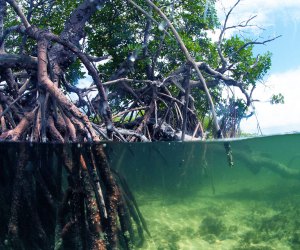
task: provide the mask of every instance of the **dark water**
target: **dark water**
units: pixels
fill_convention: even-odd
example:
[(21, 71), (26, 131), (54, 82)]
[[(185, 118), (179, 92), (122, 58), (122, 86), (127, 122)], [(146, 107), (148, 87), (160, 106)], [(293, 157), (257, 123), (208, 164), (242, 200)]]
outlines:
[[(226, 250), (253, 249), (300, 249), (300, 134), (285, 135), (262, 137), (230, 141), (233, 167), (230, 167), (224, 141), (204, 142), (107, 143), (104, 144), (110, 164), (120, 175), (124, 176), (135, 196), (149, 228), (151, 235), (140, 249), (167, 250), (184, 249), (182, 250), (215, 249)], [(12, 192), (13, 178), (17, 170), (11, 166), (15, 166), (19, 155), (20, 145), (12, 143), (0, 143), (0, 150), (0, 226), (0, 249), (4, 249), (8, 222), (10, 207), (9, 198)], [(34, 158), (40, 166), (46, 166), (40, 174), (46, 176), (56, 176), (58, 158), (51, 156), (51, 152), (59, 149), (62, 145), (35, 144), (31, 145), (26, 146), (40, 149)], [(48, 181), (47, 186), (53, 188), (52, 193), (58, 195), (62, 192), (67, 181), (65, 177), (58, 181), (55, 177)], [(56, 222), (47, 221), (47, 210), (42, 206), (38, 208), (44, 224)], [(26, 173), (32, 173), (35, 164), (29, 164), (26, 169)], [(78, 145), (65, 146), (71, 154)], [(57, 181), (62, 183), (62, 190), (56, 190)], [(28, 206), (23, 213), (29, 213)], [(61, 169), (64, 175), (68, 174), (65, 170)], [(81, 149), (88, 146), (81, 144)]]

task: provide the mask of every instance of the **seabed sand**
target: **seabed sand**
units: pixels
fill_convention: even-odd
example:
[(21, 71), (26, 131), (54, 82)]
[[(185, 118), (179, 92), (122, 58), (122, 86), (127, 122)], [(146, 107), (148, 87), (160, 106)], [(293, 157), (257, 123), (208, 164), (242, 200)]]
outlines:
[[(168, 143), (128, 144), (126, 147), (120, 144), (115, 145), (112, 155), (121, 157), (111, 157), (116, 160), (112, 165), (124, 175), (135, 195), (152, 237), (147, 237), (146, 243), (139, 249), (152, 250), (242, 250), (300, 250), (300, 134), (255, 138), (230, 142), (233, 155), (234, 167), (229, 168), (223, 142)], [(287, 174), (281, 169), (282, 164), (287, 170), (291, 167), (293, 174)]]
[(147, 221), (151, 236), (142, 248), (146, 250), (198, 250), (202, 249), (213, 250), (272, 250), (300, 249), (300, 183), (294, 180), (285, 180), (267, 171), (252, 176), (242, 174), (236, 175), (231, 178), (215, 178), (215, 194), (212, 194), (212, 188), (209, 182), (199, 185), (199, 191), (192, 194), (183, 192), (179, 189), (169, 193), (160, 193), (156, 190), (151, 193), (137, 194), (138, 201), (142, 212)]

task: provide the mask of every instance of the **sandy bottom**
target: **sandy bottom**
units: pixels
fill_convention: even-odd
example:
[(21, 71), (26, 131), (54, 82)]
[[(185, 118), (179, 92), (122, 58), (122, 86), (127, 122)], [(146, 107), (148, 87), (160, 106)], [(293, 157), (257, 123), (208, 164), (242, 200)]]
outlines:
[(224, 179), (220, 178), (215, 181), (216, 192), (212, 195), (212, 189), (209, 182), (200, 185), (192, 190), (171, 190), (163, 194), (156, 190), (145, 193), (137, 193), (136, 196), (142, 212), (147, 222), (151, 235), (142, 248), (146, 250), (174, 250), (178, 249), (187, 250), (198, 250), (202, 249), (211, 250), (269, 250), (274, 249), (279, 250), (300, 249), (300, 182), (291, 180), (287, 180), (264, 173), (267, 175), (254, 176), (243, 178), (236, 176)]

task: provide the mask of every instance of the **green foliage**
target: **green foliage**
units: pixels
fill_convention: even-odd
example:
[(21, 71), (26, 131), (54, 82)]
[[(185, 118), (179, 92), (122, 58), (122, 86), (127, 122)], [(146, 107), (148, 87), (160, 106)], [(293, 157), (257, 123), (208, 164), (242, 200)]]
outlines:
[[(53, 33), (58, 35), (64, 30), (65, 23), (68, 18), (73, 10), (83, 1), (81, 0), (64, 0), (38, 1), (22, 0), (17, 2), (22, 8), (27, 18), (31, 24), (38, 27), (38, 28), (51, 30)], [(29, 54), (33, 56), (37, 56), (36, 46), (36, 42), (27, 37), (20, 36), (16, 33), (11, 32), (9, 35), (8, 39), (6, 39), (5, 48), (8, 53), (24, 53)], [(71, 82), (77, 83), (80, 78), (83, 78), (84, 75), (81, 71), (81, 67), (79, 61), (75, 61), (70, 68), (70, 72), (67, 72), (68, 80)], [(5, 19), (5, 28), (14, 26), (20, 24), (20, 23), (11, 7), (7, 7), (7, 15)]]
[[(165, 35), (160, 26), (164, 26), (164, 23), (160, 17), (146, 5), (144, 1), (136, 1), (140, 6), (150, 13), (159, 25), (153, 22), (148, 30), (147, 27), (149, 19), (134, 8), (127, 1), (121, 0), (109, 1), (102, 9), (95, 14), (86, 30), (88, 38), (87, 41), (86, 51), (96, 56), (111, 55), (113, 59), (104, 65), (98, 65), (99, 71), (103, 73), (103, 81), (108, 80), (120, 67), (124, 62), (127, 67), (126, 76), (130, 78), (143, 79), (150, 79), (163, 78), (183, 64), (185, 63), (186, 59), (173, 36)], [(171, 1), (157, 1), (156, 4), (162, 8), (164, 12), (172, 21), (188, 49), (196, 60), (206, 62), (213, 67), (217, 67), (218, 63), (218, 56), (216, 46), (208, 37), (206, 33), (207, 30), (213, 30), (218, 24), (216, 13), (213, 0), (204, 20), (205, 0)], [(116, 111), (124, 105), (124, 98), (121, 105), (119, 100), (125, 97), (128, 101), (132, 98), (129, 94), (120, 93), (115, 100), (111, 100), (112, 107)], [(195, 94), (198, 96), (195, 98), (201, 102), (196, 104), (198, 110), (205, 108), (204, 114), (207, 112), (208, 108), (203, 92), (198, 90)], [(177, 88), (169, 85), (169, 89), (173, 95), (179, 92)], [(134, 55), (134, 68), (129, 60), (132, 55)], [(148, 42), (144, 40), (146, 33), (149, 37)], [(115, 91), (115, 86), (111, 86), (111, 91)], [(140, 86), (131, 84), (135, 89)]]
[[(88, 51), (99, 55), (108, 54), (112, 56), (114, 60), (100, 68), (108, 73), (114, 71), (132, 53), (136, 53), (140, 59), (135, 66), (134, 76), (139, 77), (146, 77), (145, 73), (147, 65), (151, 64), (156, 60), (158, 55), (157, 69), (161, 75), (165, 75), (183, 63), (185, 59), (177, 43), (173, 37), (164, 36), (157, 24), (153, 23), (149, 33), (149, 42), (146, 55), (143, 55), (145, 29), (146, 29), (148, 18), (144, 16), (125, 1), (120, 0), (107, 3), (93, 18), (89, 32), (89, 42)], [(212, 29), (217, 21), (215, 12), (205, 20), (203, 19), (204, 7), (204, 1), (198, 0), (190, 0), (188, 1), (175, 1), (174, 7), (172, 7), (172, 1), (162, 1), (156, 4), (162, 7), (167, 16), (173, 20), (174, 25), (182, 37), (188, 49), (192, 52), (195, 57), (201, 59), (211, 56), (212, 45), (207, 51), (209, 40), (206, 36), (205, 30)], [(152, 13), (153, 17), (160, 25), (165, 26), (160, 18), (156, 13)], [(151, 12), (148, 6), (142, 1), (135, 1), (147, 11)], [(159, 50), (160, 54), (156, 55)]]
[[(21, 7), (30, 23), (42, 29), (49, 29), (56, 34), (60, 34), (64, 27), (65, 22), (72, 12), (82, 1), (74, 0), (37, 1), (23, 0), (18, 1), (19, 6), (23, 6)], [(7, 9), (7, 15), (5, 21), (5, 27), (11, 27), (19, 24), (20, 23), (16, 16), (15, 12), (9, 6)], [(19, 49), (19, 45), (21, 44), (20, 39), (16, 41), (16, 38), (21, 36), (15, 36), (15, 34), (11, 34), (10, 38), (6, 44), (6, 50), (9, 50), (15, 48)], [(33, 43), (29, 43), (26, 48), (29, 53), (32, 49)]]
[(72, 63), (68, 70), (66, 74), (67, 81), (73, 85), (76, 85), (80, 79), (84, 78), (84, 72), (82, 70), (82, 66), (79, 60), (78, 59), (73, 63)]
[(243, 49), (246, 43), (251, 42), (248, 40), (242, 40), (239, 36), (234, 36), (224, 41), (224, 53), (227, 58), (229, 58), (229, 62), (234, 65), (233, 71), (232, 71), (234, 79), (242, 81), (248, 85), (255, 85), (258, 81), (262, 80), (271, 66), (271, 53), (269, 52), (258, 56), (254, 56), (253, 51), (254, 45), (249, 45)]
[[(117, 76), (138, 79), (148, 79), (152, 80), (163, 79), (180, 66), (186, 63), (186, 59), (172, 34), (168, 35), (163, 32), (162, 28), (167, 28), (161, 17), (142, 0), (134, 1), (150, 14), (156, 22), (149, 22), (149, 18), (140, 12), (125, 0), (110, 0), (93, 15), (92, 20), (85, 26), (85, 37), (81, 42), (82, 51), (93, 56), (111, 55), (112, 59), (107, 63), (97, 65), (103, 81), (111, 80), (121, 66), (124, 70)], [(215, 0), (169, 0), (157, 0), (153, 2), (161, 8), (166, 15), (172, 22), (192, 56), (198, 61), (207, 63), (211, 68), (216, 69), (221, 65), (216, 43), (212, 42), (207, 33), (220, 27), (215, 8)], [(271, 56), (269, 52), (259, 56), (254, 55), (253, 45), (246, 46), (249, 41), (237, 36), (222, 40), (221, 51), (232, 66), (228, 74), (236, 80), (243, 83), (243, 87), (248, 90), (262, 80), (271, 66)], [(39, 6), (32, 6), (36, 1), (23, 0), (19, 2), (32, 24), (44, 29), (49, 29), (56, 34), (60, 34), (64, 27), (66, 21), (72, 11), (84, 0), (67, 0), (43, 1)], [(110, 104), (113, 111), (117, 112), (129, 106), (132, 102), (133, 95), (125, 91), (121, 91), (114, 85), (109, 88), (110, 94)], [(196, 109), (197, 116), (202, 120), (209, 119), (210, 114), (207, 99), (203, 91), (197, 88), (192, 88), (191, 93), (195, 101), (194, 105)], [(36, 44), (28, 39), (25, 47), (22, 52), (20, 46), (22, 42), (20, 36), (16, 36), (12, 33), (5, 46), (8, 52), (20, 53), (25, 51), (32, 55), (36, 54)], [(217, 106), (220, 117), (228, 114), (223, 109), (227, 105), (222, 96), (224, 85), (220, 84), (210, 90), (214, 102)], [(80, 78), (84, 77), (79, 61), (75, 61), (68, 69), (66, 75), (69, 82), (76, 84)], [(10, 27), (19, 23), (15, 17), (15, 13), (9, 8), (5, 26)], [(242, 105), (238, 109), (240, 118), (245, 112), (245, 101), (239, 100), (232, 100)], [(179, 89), (173, 85), (169, 85), (168, 90), (175, 96), (181, 95)], [(273, 95), (271, 103), (283, 103), (283, 95)], [(133, 89), (142, 88), (141, 83), (130, 84)], [(214, 79), (204, 73), (205, 80), (209, 81)], [(197, 80), (193, 74), (191, 80)]]
[(284, 104), (284, 97), (280, 92), (279, 94), (275, 94), (271, 97), (270, 102), (272, 104)]

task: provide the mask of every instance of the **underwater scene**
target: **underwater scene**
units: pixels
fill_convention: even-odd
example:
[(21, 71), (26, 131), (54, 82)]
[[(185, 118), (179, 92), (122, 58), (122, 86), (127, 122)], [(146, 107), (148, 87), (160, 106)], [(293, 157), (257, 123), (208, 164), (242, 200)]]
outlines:
[(125, 177), (134, 193), (151, 235), (141, 249), (166, 250), (197, 250), (201, 249), (240, 250), (277, 250), (300, 249), (300, 134), (287, 134), (230, 141), (232, 155), (233, 167), (229, 163), (223, 141), (199, 142), (164, 142), (137, 144), (108, 144), (107, 151), (112, 165)]
[[(232, 140), (179, 142), (128, 143), (105, 142), (99, 145), (72, 144), (68, 145), (52, 144), (0, 143), (0, 249), (109, 249), (181, 250), (217, 249), (224, 250), (295, 250), (300, 248), (300, 133)], [(113, 204), (112, 198), (117, 197), (116, 189), (109, 188), (114, 185), (113, 175), (122, 195), (117, 208)], [(109, 219), (99, 224), (104, 217)], [(108, 170), (108, 164), (112, 170), (112, 175)], [(105, 229), (94, 227), (98, 224)], [(110, 244), (116, 245), (110, 248)]]

